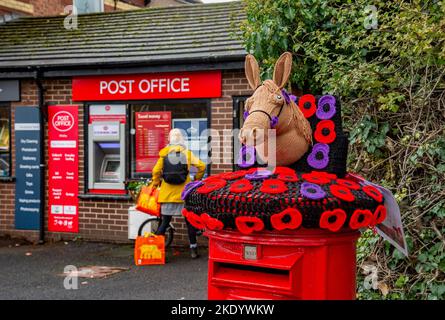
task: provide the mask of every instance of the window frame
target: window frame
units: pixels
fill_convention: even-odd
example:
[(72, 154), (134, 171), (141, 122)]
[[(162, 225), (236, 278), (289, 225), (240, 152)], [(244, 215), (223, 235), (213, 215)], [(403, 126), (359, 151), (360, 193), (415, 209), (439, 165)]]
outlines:
[[(133, 104), (166, 103), (164, 104), (173, 103), (186, 103), (190, 104), (197, 103), (201, 103), (206, 104), (207, 122), (207, 129), (211, 129), (211, 99), (201, 98), (194, 98), (190, 99), (162, 99), (140, 100), (132, 100), (128, 102), (121, 101), (127, 105), (128, 109), (128, 123), (130, 126), (133, 119), (131, 115), (132, 109), (130, 105)], [(147, 175), (143, 174), (137, 174), (131, 170), (131, 163), (132, 159), (135, 159), (135, 140), (131, 134), (130, 137), (130, 152), (129, 154), (130, 158), (128, 161), (129, 169), (129, 173), (126, 178), (131, 179), (139, 179), (146, 178), (150, 179), (153, 175), (151, 173)], [(211, 170), (210, 169), (211, 165), (207, 165), (206, 174), (210, 175)], [(127, 132), (130, 133), (129, 130), (131, 130), (131, 125)]]
[[(232, 104), (233, 110), (232, 108), (233, 115), (232, 113), (233, 119), (233, 130), (237, 129), (241, 129), (241, 121), (243, 120), (241, 117), (241, 108), (241, 103), (245, 103), (245, 101), (252, 95), (242, 95), (238, 96), (233, 96), (232, 99)], [(236, 163), (238, 155), (235, 154), (235, 145), (234, 141), (232, 141), (233, 145), (232, 156), (232, 168), (234, 172), (237, 168), (237, 167)], [(234, 136), (234, 140), (238, 138)]]
[(0, 176), (0, 180), (8, 180), (13, 177), (12, 176), (12, 169), (13, 171), (12, 164), (12, 127), (12, 107), (10, 103), (4, 102), (0, 102), (0, 108), (5, 108), (5, 107), (9, 109), (8, 113), (9, 133), (9, 150), (8, 154), (9, 154), (8, 160), (9, 166), (9, 171), (8, 175)]
[(75, 7), (76, 14), (85, 14), (105, 12), (105, 1), (103, 0), (92, 0), (95, 1), (100, 1), (100, 4), (99, 4), (101, 11), (97, 12), (80, 13), (78, 13), (77, 6), (75, 4), (76, 0), (73, 0), (72, 3), (74, 9)]
[[(89, 192), (88, 181), (89, 172), (88, 161), (89, 156), (88, 145), (89, 138), (88, 133), (88, 128), (90, 113), (90, 106), (96, 104), (125, 104), (126, 108), (125, 138), (127, 142), (126, 145), (126, 152), (125, 179), (132, 179), (151, 178), (151, 174), (147, 175), (140, 174), (136, 176), (131, 169), (131, 163), (132, 159), (135, 159), (135, 141), (134, 137), (130, 132), (132, 124), (132, 105), (137, 104), (163, 103), (167, 104), (172, 103), (186, 103), (190, 104), (197, 103), (201, 103), (206, 105), (207, 121), (207, 129), (211, 128), (212, 113), (211, 112), (211, 98), (195, 98), (191, 99), (161, 99), (139, 100), (111, 100), (89, 101), (80, 102), (79, 105), (83, 107), (84, 116), (83, 120), (84, 140), (84, 157), (83, 161), (84, 177), (84, 194), (97, 196)], [(206, 174), (210, 176), (211, 168), (211, 164), (207, 165)]]

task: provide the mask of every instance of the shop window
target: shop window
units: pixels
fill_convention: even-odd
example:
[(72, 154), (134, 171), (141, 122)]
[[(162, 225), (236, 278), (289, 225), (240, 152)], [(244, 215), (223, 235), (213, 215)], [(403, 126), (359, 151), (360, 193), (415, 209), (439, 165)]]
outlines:
[[(164, 102), (136, 103), (130, 105), (131, 114), (130, 118), (131, 128), (130, 132), (131, 136), (131, 178), (147, 178), (151, 177), (151, 172), (159, 156), (159, 150), (168, 145), (168, 134), (171, 128), (176, 128), (181, 129), (186, 137), (186, 143), (188, 148), (205, 163), (208, 163), (209, 147), (209, 139), (207, 130), (209, 127), (209, 102), (205, 100), (194, 100), (180, 101), (179, 100)], [(191, 173), (193, 176), (194, 170), (192, 167)]]
[(99, 12), (104, 12), (104, 1), (102, 0), (74, 0), (73, 3), (77, 11), (77, 14), (83, 14)]
[(10, 176), (11, 172), (10, 166), (11, 162), (11, 146), (10, 135), (11, 131), (10, 126), (10, 117), (11, 113), (10, 106), (0, 104), (0, 177), (6, 177)]

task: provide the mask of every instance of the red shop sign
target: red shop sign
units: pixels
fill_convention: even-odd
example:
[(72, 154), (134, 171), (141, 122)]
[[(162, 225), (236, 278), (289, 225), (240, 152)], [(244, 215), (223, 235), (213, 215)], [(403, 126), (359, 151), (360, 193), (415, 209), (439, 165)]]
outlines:
[(78, 106), (69, 105), (63, 106), (48, 106), (48, 113), (49, 117), (48, 124), (48, 140), (49, 146), (48, 175), (49, 179), (48, 186), (48, 230), (58, 232), (78, 232), (78, 161)]
[(145, 74), (99, 76), (93, 77), (74, 77), (72, 83), (72, 91), (73, 101), (136, 100), (158, 99), (199, 98), (215, 98), (221, 96), (221, 71), (218, 70), (214, 71)]

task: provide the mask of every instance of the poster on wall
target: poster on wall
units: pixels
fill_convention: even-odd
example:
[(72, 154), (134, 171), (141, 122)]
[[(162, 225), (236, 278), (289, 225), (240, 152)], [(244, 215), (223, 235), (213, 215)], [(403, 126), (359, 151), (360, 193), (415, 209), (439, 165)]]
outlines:
[(56, 105), (48, 107), (48, 153), (49, 157), (48, 164), (48, 175), (49, 179), (48, 186), (48, 230), (56, 232), (65, 232), (78, 233), (78, 123), (78, 106), (68, 105)]
[(135, 144), (136, 154), (136, 172), (151, 172), (159, 157), (159, 151), (168, 144), (168, 136), (171, 129), (171, 112), (135, 112), (135, 126), (136, 130), (135, 135), (136, 146)]
[(41, 181), (42, 177), (40, 163), (41, 165), (41, 144), (40, 131), (41, 119), (38, 107), (17, 107), (15, 113), (15, 147), (16, 153), (15, 170), (16, 180), (15, 203), (15, 228), (22, 230), (38, 230), (40, 226), (41, 210), (40, 211), (41, 197)]
[[(205, 163), (208, 163), (208, 136), (206, 131), (207, 129), (207, 118), (186, 118), (182, 119), (173, 119), (173, 128), (181, 129), (187, 140), (187, 147), (197, 156)], [(195, 170), (196, 171), (193, 167), (191, 170), (192, 174)]]

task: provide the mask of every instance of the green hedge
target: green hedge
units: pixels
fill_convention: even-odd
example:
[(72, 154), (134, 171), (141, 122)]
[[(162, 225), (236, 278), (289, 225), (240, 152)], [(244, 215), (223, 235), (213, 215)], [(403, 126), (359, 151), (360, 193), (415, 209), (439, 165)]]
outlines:
[[(307, 93), (329, 93), (339, 95), (343, 104), (345, 127), (350, 133), (349, 171), (354, 171), (392, 190), (400, 205), (410, 252), (409, 258), (405, 258), (387, 243), (369, 231), (360, 240), (358, 251), (358, 297), (364, 299), (445, 299), (445, 237), (445, 134), (444, 130), (445, 112), (445, 1), (392, 1), (270, 0), (245, 0), (247, 19), (242, 27), (243, 40), (248, 51), (255, 55), (263, 67), (263, 77), (270, 77), (274, 61), (284, 51), (292, 51), (294, 58), (292, 87)], [(379, 289), (364, 289), (362, 269), (370, 265), (378, 268)]]

